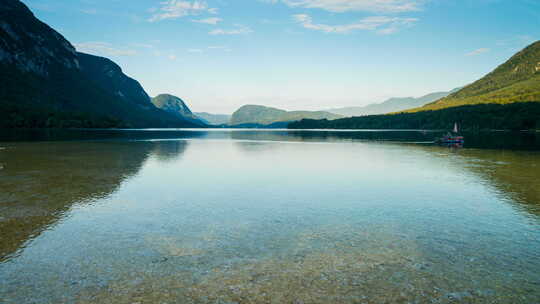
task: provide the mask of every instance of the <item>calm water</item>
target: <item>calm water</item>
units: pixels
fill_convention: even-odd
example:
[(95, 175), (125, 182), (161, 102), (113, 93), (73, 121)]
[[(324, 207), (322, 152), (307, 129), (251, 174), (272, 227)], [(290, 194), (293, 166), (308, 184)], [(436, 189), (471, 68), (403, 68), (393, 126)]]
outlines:
[(435, 133), (405, 132), (229, 131), (172, 131), (31, 131), (0, 134), (0, 245), (0, 303), (388, 303), (540, 303), (540, 134), (502, 134), (468, 135), (465, 149), (452, 149), (429, 144)]

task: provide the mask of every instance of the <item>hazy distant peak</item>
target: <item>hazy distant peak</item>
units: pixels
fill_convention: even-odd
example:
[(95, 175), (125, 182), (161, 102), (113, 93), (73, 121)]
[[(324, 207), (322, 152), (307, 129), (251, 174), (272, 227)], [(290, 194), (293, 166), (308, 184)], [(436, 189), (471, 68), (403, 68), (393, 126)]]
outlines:
[(381, 103), (375, 103), (364, 106), (339, 108), (327, 110), (332, 113), (339, 114), (345, 116), (359, 116), (383, 114), (391, 113), (419, 107), (447, 96), (459, 89), (455, 89), (448, 92), (435, 92), (417, 98), (413, 97), (393, 97), (388, 99)]

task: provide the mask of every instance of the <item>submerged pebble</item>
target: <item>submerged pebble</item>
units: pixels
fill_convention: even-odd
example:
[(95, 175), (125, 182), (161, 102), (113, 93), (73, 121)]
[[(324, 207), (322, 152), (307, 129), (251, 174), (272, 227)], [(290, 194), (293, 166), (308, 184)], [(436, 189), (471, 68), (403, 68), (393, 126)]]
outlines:
[(444, 297), (454, 300), (462, 300), (463, 298), (472, 297), (472, 295), (470, 292), (464, 291), (466, 292), (454, 292), (446, 294), (446, 296)]

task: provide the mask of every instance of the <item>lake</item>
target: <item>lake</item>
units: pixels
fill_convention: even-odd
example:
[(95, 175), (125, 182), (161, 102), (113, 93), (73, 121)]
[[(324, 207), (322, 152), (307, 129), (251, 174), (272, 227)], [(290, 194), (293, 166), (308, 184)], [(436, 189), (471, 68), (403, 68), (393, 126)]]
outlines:
[(540, 303), (540, 133), (495, 133), (467, 134), (465, 146), (460, 149), (436, 146), (429, 142), (440, 133), (424, 131), (380, 131), (216, 130), (29, 130), (0, 132), (0, 303), (373, 303)]

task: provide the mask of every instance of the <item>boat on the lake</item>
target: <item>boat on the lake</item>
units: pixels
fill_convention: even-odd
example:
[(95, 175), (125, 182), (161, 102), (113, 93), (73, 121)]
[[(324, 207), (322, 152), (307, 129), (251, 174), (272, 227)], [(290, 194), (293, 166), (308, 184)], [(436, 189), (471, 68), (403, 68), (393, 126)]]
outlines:
[(440, 138), (436, 139), (436, 143), (443, 144), (458, 145), (462, 145), (464, 142), (464, 138), (465, 137), (457, 135), (459, 131), (458, 126), (455, 122), (453, 132), (448, 132), (447, 134)]

